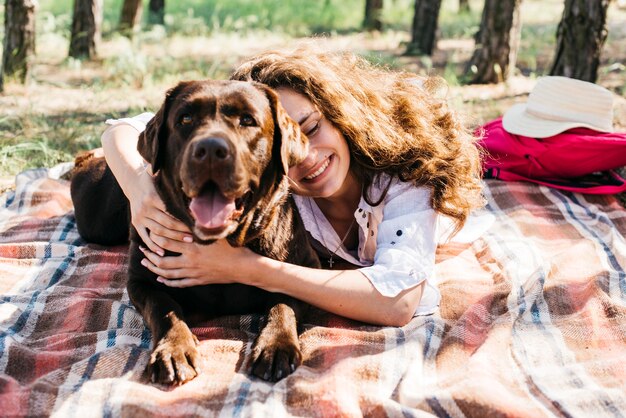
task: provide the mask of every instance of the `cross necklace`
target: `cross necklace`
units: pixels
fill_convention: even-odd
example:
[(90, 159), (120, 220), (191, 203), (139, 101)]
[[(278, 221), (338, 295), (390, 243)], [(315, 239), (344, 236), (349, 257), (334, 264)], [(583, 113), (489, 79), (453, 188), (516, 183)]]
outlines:
[(331, 252), (328, 247), (326, 243), (314, 213), (312, 203), (311, 204), (312, 197), (309, 201), (309, 205), (311, 212), (316, 228), (322, 240), (322, 243), (329, 256), (327, 263), (328, 262), (330, 268), (332, 270), (334, 262), (333, 258), (344, 243), (352, 229), (357, 218), (353, 217), (352, 221), (348, 229), (335, 250)]

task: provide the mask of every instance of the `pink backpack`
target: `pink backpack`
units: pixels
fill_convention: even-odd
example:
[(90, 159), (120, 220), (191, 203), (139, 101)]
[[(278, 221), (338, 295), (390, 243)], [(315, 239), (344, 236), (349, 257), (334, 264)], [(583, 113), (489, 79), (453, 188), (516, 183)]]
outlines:
[(590, 194), (614, 194), (626, 191), (626, 181), (612, 170), (626, 165), (626, 133), (604, 133), (585, 128), (575, 128), (548, 138), (534, 138), (511, 134), (503, 129), (501, 117), (486, 124), (476, 132), (483, 137), (478, 143), (486, 151), (483, 163), (486, 178), (495, 178), (507, 181), (527, 181), (559, 189)]

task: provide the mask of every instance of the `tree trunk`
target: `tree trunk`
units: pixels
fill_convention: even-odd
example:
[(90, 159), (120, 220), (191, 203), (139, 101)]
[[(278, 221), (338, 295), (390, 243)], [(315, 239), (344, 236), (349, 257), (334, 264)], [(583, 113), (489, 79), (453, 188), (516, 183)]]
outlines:
[(597, 81), (597, 74), (600, 61), (601, 51), (608, 34), (606, 23), (607, 11), (610, 0), (566, 0), (563, 14), (557, 30), (557, 43), (555, 59), (549, 75), (558, 75), (593, 82)]
[(16, 79), (24, 84), (29, 74), (32, 57), (35, 55), (35, 12), (37, 4), (37, 0), (5, 0), (5, 31), (3, 49), (1, 72), (2, 74)]
[(470, 7), (469, 0), (459, 0), (459, 13), (468, 13), (471, 11)]
[(150, 24), (155, 24), (164, 25), (164, 16), (165, 0), (150, 0), (149, 5), (149, 14), (148, 18)]
[(370, 31), (376, 30), (381, 31), (382, 29), (382, 18), (383, 0), (366, 0), (365, 9), (365, 15), (363, 25), (363, 29)]
[(480, 28), (475, 37), (475, 49), (473, 55), (466, 68), (465, 72), (470, 78), (469, 83), (477, 84), (498, 83), (506, 80), (515, 66), (521, 33), (521, 25), (519, 5), (522, 0), (485, 0)]
[(142, 12), (142, 0), (124, 0), (120, 16), (119, 29), (120, 32), (125, 35), (130, 36), (138, 29), (140, 24)]
[(411, 41), (407, 46), (406, 55), (431, 55), (435, 46), (439, 12), (440, 12), (441, 0), (415, 0), (415, 8), (414, 17), (412, 25), (412, 36)]
[(97, 57), (101, 39), (102, 5), (102, 0), (74, 0), (74, 6), (71, 35), (69, 53), (70, 56), (76, 58), (85, 58), (92, 59)]

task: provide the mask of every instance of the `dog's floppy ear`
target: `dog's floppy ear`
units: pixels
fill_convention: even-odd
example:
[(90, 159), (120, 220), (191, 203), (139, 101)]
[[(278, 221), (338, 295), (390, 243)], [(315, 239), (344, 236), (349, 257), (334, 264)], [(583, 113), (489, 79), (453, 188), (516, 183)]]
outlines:
[(304, 160), (308, 154), (308, 140), (304, 134), (300, 130), (299, 124), (290, 118), (280, 102), (277, 93), (269, 87), (259, 83), (254, 84), (263, 90), (268, 98), (270, 103), (274, 125), (273, 151), (272, 149), (273, 158), (280, 156), (280, 160), (285, 174), (289, 168), (298, 164)]
[(159, 155), (161, 131), (166, 131), (164, 124), (165, 103), (148, 123), (145, 130), (140, 134), (137, 146), (137, 148), (140, 154), (147, 162), (151, 164), (152, 172), (155, 173), (159, 170), (161, 161), (160, 160)]
[(162, 162), (162, 155), (163, 155), (168, 134), (167, 129), (167, 119), (169, 110), (174, 99), (186, 84), (185, 82), (181, 82), (176, 86), (170, 89), (166, 92), (165, 99), (160, 109), (148, 123), (145, 130), (141, 133), (139, 138), (137, 148), (140, 154), (145, 160), (151, 164), (153, 174), (158, 171)]

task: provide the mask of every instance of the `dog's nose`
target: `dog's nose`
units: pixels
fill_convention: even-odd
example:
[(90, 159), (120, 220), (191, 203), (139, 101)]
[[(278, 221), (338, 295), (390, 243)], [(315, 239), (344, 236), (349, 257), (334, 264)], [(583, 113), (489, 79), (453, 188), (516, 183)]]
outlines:
[(226, 159), (229, 155), (229, 147), (225, 140), (220, 138), (207, 138), (196, 142), (193, 149), (192, 155), (194, 160), (198, 162), (211, 161), (209, 160), (217, 161)]

